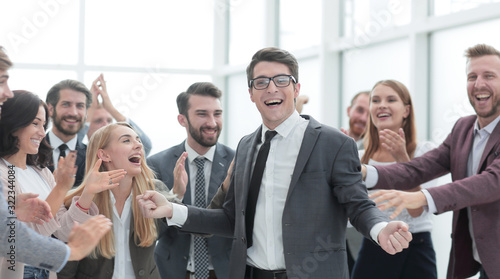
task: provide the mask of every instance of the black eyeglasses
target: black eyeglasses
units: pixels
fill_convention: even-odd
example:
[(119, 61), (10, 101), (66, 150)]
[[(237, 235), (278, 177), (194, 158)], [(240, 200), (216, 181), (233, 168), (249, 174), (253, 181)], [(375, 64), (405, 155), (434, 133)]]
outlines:
[(267, 77), (260, 77), (250, 80), (250, 86), (251, 88), (252, 84), (255, 89), (260, 90), (266, 89), (269, 85), (272, 79), (276, 87), (287, 87), (290, 83), (290, 81), (296, 82), (295, 78), (291, 75), (278, 75), (271, 78)]

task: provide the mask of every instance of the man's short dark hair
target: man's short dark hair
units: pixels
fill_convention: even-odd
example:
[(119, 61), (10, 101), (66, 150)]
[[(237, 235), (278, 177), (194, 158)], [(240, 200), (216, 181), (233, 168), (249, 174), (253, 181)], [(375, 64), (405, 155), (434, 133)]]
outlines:
[(250, 63), (246, 69), (247, 77), (247, 83), (250, 89), (250, 82), (253, 78), (254, 68), (258, 63), (263, 61), (270, 62), (275, 62), (283, 64), (287, 66), (290, 70), (290, 74), (294, 77), (296, 82), (299, 83), (299, 68), (298, 63), (296, 59), (292, 54), (285, 50), (279, 48), (273, 47), (269, 47), (260, 50), (254, 54)]
[(46, 103), (51, 105), (55, 108), (60, 98), (60, 91), (64, 89), (70, 89), (85, 94), (86, 98), (86, 109), (88, 109), (92, 102), (92, 97), (91, 93), (87, 87), (82, 83), (78, 81), (74, 80), (67, 79), (60, 82), (56, 84), (48, 91), (46, 99)]
[(191, 95), (208, 96), (213, 97), (219, 99), (221, 98), (222, 94), (221, 90), (212, 83), (210, 82), (198, 82), (193, 84), (184, 92), (180, 93), (177, 97), (177, 103), (179, 114), (187, 116), (189, 115), (187, 113), (189, 109), (189, 99)]

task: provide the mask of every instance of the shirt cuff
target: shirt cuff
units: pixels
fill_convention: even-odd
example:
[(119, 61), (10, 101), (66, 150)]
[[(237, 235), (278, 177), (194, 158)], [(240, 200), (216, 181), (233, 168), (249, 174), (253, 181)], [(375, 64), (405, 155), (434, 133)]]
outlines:
[(184, 196), (181, 198), (180, 199), (176, 193), (174, 193), (173, 188), (169, 190), (169, 194), (170, 194), (175, 198), (171, 201), (173, 201), (177, 203), (182, 203), (183, 201)]
[(366, 175), (365, 182), (367, 188), (370, 189), (374, 187), (377, 184), (378, 180), (378, 172), (375, 167), (374, 167), (370, 165), (365, 165), (367, 173)]
[(433, 199), (430, 193), (425, 189), (421, 189), (422, 193), (425, 195), (427, 202), (427, 207), (424, 206), (424, 210), (425, 209), (429, 210), (427, 211), (434, 214), (437, 213), (437, 208)]
[(378, 244), (380, 245), (380, 243), (378, 241), (378, 236), (381, 230), (385, 228), (387, 226), (388, 222), (381, 222), (376, 224), (375, 224), (370, 231), (370, 235), (373, 240), (374, 241)]
[(172, 202), (173, 209), (172, 214), (172, 218), (166, 218), (167, 224), (170, 226), (177, 226), (182, 227), (185, 223), (187, 219), (188, 211), (187, 207), (184, 205), (173, 203)]
[(65, 266), (69, 259), (71, 252), (71, 250), (68, 245), (65, 245), (66, 249), (66, 253), (65, 258), (62, 264), (58, 270), (55, 272), (59, 273)]

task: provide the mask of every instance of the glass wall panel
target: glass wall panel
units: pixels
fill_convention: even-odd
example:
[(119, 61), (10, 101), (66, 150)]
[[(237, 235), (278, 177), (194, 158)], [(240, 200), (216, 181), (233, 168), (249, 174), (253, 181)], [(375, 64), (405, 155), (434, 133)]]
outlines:
[(310, 115), (320, 122), (324, 122), (322, 118), (322, 95), (320, 89), (320, 80), (319, 63), (319, 59), (315, 58), (316, 59), (299, 60), (299, 81), (301, 85), (300, 91), (300, 95), (307, 95), (309, 98), (309, 102), (303, 106), (302, 114)]
[(16, 63), (72, 64), (76, 64), (78, 60), (78, 37), (79, 15), (79, 1), (40, 1), (30, 0), (28, 1), (2, 1), (1, 7), (2, 15), (0, 19), (0, 45), (4, 46), (8, 52), (9, 57)]
[[(266, 1), (262, 0), (243, 1), (239, 0), (230, 0), (226, 9), (229, 9), (230, 16), (229, 35), (229, 64), (248, 64), (253, 54), (265, 46), (265, 39), (266, 35), (265, 28), (266, 21), (265, 17)], [(222, 16), (219, 11), (216, 16)]]
[(236, 148), (238, 143), (242, 137), (253, 132), (263, 123), (255, 104), (251, 101), (249, 93), (245, 74), (239, 74), (228, 77), (228, 91), (223, 93), (227, 95), (226, 104), (223, 106), (226, 112), (224, 122), (224, 129), (226, 130), (227, 138), (226, 144), (232, 148)]
[[(280, 47), (281, 47), (290, 51), (319, 45), (321, 36), (321, 21), (322, 19), (321, 0), (312, 0), (308, 1), (298, 0), (285, 0), (280, 2)], [(300, 19), (307, 19), (307, 25), (305, 21)]]
[[(348, 124), (347, 109), (353, 96), (360, 91), (370, 90), (377, 81), (385, 79), (394, 79), (399, 81), (409, 87), (410, 73), (410, 56), (409, 41), (405, 39), (385, 43), (365, 48), (361, 48), (348, 51), (344, 53), (342, 61), (343, 66), (342, 89), (342, 110), (346, 113), (342, 113), (342, 126), (348, 129)], [(411, 98), (416, 98), (413, 94)], [(411, 94), (411, 87), (409, 89)]]
[(468, 100), (466, 86), (466, 60), (464, 56), (464, 50), (479, 43), (489, 44), (500, 50), (500, 37), (490, 35), (496, 33), (500, 24), (500, 19), (486, 22), (433, 33), (431, 40), (431, 93), (431, 137), (436, 142), (442, 142), (449, 133), (458, 118), (475, 113)]
[[(178, 111), (176, 103), (176, 98), (178, 94), (186, 90), (192, 83), (202, 81), (211, 81), (211, 77), (203, 75), (189, 75), (173, 74), (151, 73), (139, 73), (105, 72), (104, 76), (109, 94), (114, 106), (123, 114), (133, 120), (150, 138), (153, 144), (151, 155), (180, 143), (186, 138), (186, 130), (177, 122)], [(85, 72), (85, 85), (90, 86), (100, 72)]]
[(148, 67), (152, 66), (187, 69), (208, 69), (212, 68), (213, 47), (214, 1), (198, 0), (178, 1), (145, 0), (140, 2), (132, 1), (110, 0), (106, 1), (86, 1), (85, 18), (85, 51), (91, 55), (85, 55), (85, 63), (95, 65), (127, 66), (134, 67)]
[(500, 0), (433, 0), (433, 15), (438, 16), (454, 13), (475, 8), (485, 4), (496, 3), (500, 2)]
[(45, 101), (47, 93), (52, 86), (61, 81), (67, 79), (76, 79), (77, 75), (75, 71), (64, 71), (50, 70), (28, 69), (16, 69), (14, 64), (14, 68), (9, 69), (9, 87), (13, 90), (26, 90), (36, 94), (44, 101)]
[(411, 22), (411, 0), (344, 0), (344, 27), (343, 31), (345, 37), (369, 37), (376, 36), (385, 29), (408, 24)]

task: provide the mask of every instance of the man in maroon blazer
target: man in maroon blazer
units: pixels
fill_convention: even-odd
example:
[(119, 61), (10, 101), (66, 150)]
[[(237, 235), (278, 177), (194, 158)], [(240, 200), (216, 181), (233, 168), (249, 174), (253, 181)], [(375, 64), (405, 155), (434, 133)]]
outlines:
[[(480, 272), (480, 278), (500, 278), (500, 203), (500, 125), (497, 125), (500, 119), (500, 52), (489, 45), (477, 45), (465, 50), (468, 98), (477, 115), (460, 118), (456, 123), (451, 133), (439, 147), (409, 162), (387, 166), (363, 167), (366, 174), (367, 188), (373, 186), (377, 189), (386, 189), (409, 190), (425, 182), (451, 172), (453, 182), (417, 192), (405, 192), (390, 190), (377, 192), (375, 202), (390, 200), (385, 204), (381, 204), (380, 209), (396, 206), (395, 216), (405, 208), (418, 208), (426, 205), (429, 211), (439, 214), (448, 211), (453, 211), (452, 245), (447, 278), (466, 278)], [(389, 131), (381, 131), (381, 142), (394, 135)]]

